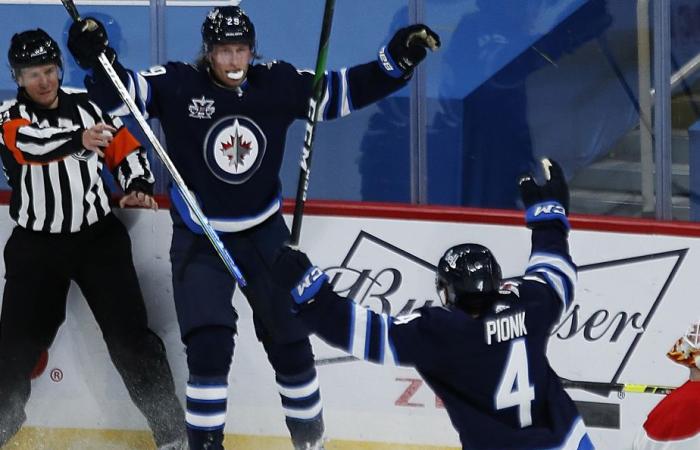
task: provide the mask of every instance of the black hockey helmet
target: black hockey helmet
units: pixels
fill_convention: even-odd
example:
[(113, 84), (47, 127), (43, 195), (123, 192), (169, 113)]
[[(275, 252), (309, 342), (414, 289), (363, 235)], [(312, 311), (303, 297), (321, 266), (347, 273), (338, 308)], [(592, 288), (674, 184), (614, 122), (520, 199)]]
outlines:
[(436, 276), (436, 288), (444, 305), (456, 305), (477, 313), (498, 291), (502, 275), (500, 267), (490, 250), (483, 245), (468, 243), (455, 246), (448, 249), (439, 261)]
[(202, 25), (202, 37), (205, 50), (210, 52), (212, 44), (223, 43), (245, 43), (249, 45), (252, 51), (254, 51), (255, 45), (255, 29), (253, 24), (249, 18), (241, 8), (237, 6), (224, 6), (222, 7), (216, 7), (209, 12)]
[(61, 51), (57, 43), (43, 30), (38, 28), (34, 30), (29, 30), (19, 33), (14, 34), (11, 40), (8, 56), (9, 63), (13, 74), (13, 78), (16, 78), (17, 70), (28, 67), (54, 63), (62, 69)]

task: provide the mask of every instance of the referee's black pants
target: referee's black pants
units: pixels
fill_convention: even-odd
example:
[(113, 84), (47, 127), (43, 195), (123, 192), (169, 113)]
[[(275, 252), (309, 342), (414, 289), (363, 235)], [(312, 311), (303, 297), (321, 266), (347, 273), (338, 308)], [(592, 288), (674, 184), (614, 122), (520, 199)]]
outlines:
[(100, 328), (111, 358), (125, 384), (133, 402), (145, 416), (158, 446), (179, 439), (185, 435), (183, 410), (177, 398), (163, 343), (148, 327), (145, 306), (133, 263), (130, 239), (124, 225), (111, 214), (81, 232), (66, 234), (39, 233), (16, 226), (4, 249), (6, 281), (0, 318), (0, 447), (17, 432), (26, 418), (24, 409), (30, 394), (30, 375), (41, 353), (49, 348), (65, 318), (67, 295), (71, 280), (75, 281), (82, 292)]

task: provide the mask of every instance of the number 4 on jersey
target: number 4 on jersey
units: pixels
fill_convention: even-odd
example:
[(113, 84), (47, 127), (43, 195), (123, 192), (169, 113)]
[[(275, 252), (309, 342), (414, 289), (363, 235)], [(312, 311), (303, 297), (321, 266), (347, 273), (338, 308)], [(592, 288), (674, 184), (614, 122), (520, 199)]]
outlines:
[(510, 353), (496, 393), (495, 404), (497, 410), (518, 406), (520, 426), (524, 427), (532, 425), (531, 404), (535, 397), (534, 387), (530, 385), (529, 379), (528, 362), (525, 343), (521, 338), (511, 343)]

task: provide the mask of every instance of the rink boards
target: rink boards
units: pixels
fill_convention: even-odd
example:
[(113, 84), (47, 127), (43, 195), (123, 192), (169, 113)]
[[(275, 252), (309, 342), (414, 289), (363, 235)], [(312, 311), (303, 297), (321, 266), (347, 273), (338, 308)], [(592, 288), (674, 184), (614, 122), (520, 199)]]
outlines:
[[(665, 352), (699, 313), (694, 294), (696, 274), (700, 272), (700, 241), (694, 237), (575, 229), (570, 236), (571, 252), (580, 270), (575, 303), (553, 332), (548, 351), (553, 368), (562, 376), (573, 380), (678, 385), (687, 378), (687, 370), (666, 360)], [(467, 223), (425, 218), (420, 219), (310, 215), (305, 217), (301, 243), (313, 261), (337, 278), (336, 289), (373, 309), (399, 314), (436, 301), (433, 267), (446, 247), (463, 242), (477, 242), (492, 248), (506, 277), (522, 274), (529, 254), (529, 232), (515, 215), (498, 223)], [(54, 443), (50, 448), (98, 448), (87, 443), (104, 435), (103, 448), (149, 448), (145, 421), (133, 405), (109, 358), (95, 323), (77, 288), (71, 288), (67, 319), (52, 346), (46, 370), (33, 382), (26, 429), (16, 447), (35, 436), (42, 436)], [(441, 403), (413, 369), (381, 366), (349, 360), (314, 337), (330, 449), (437, 449), (458, 447), (458, 440)], [(251, 312), (244, 298), (237, 293), (233, 299), (240, 313), (238, 339), (230, 378), (226, 448), (265, 450), (290, 447), (272, 371), (253, 332)], [(132, 235), (135, 260), (148, 306), (152, 328), (165, 340), (180, 396), (184, 398), (184, 388), (187, 372), (172, 301), (169, 260), (170, 219), (167, 212), (140, 212), (131, 210), (121, 213)], [(603, 393), (569, 390), (589, 422), (591, 436), (600, 449), (628, 449), (647, 413), (662, 398), (656, 395)], [(5, 241), (11, 227), (5, 205), (0, 213), (0, 238)], [(148, 444), (123, 445), (132, 438)]]

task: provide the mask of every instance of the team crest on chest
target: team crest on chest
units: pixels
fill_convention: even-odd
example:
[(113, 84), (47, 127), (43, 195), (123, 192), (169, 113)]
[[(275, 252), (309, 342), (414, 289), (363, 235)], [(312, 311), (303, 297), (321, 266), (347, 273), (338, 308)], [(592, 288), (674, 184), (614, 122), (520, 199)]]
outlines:
[(203, 96), (200, 98), (192, 98), (191, 103), (188, 108), (189, 112), (189, 117), (200, 119), (211, 119), (211, 118), (215, 111), (214, 100), (208, 99)]
[(218, 121), (209, 131), (205, 139), (204, 156), (207, 165), (216, 177), (225, 182), (232, 184), (241, 184), (248, 180), (258, 169), (262, 161), (266, 147), (266, 139), (262, 131), (256, 123), (244, 116), (229, 116)]

